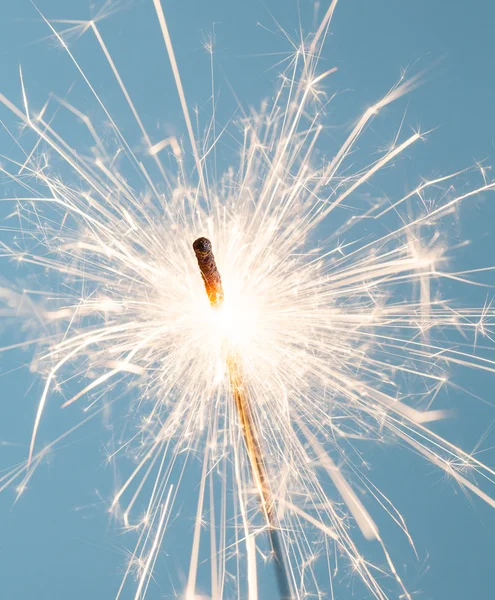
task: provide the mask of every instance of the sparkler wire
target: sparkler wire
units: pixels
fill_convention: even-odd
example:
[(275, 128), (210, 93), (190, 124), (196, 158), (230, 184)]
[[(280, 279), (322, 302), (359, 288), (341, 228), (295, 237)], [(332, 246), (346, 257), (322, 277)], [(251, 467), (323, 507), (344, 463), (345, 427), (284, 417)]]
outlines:
[[(262, 511), (268, 529), (272, 551), (275, 559), (275, 565), (278, 587), (281, 600), (292, 600), (297, 597), (294, 588), (287, 557), (279, 536), (279, 525), (275, 509), (274, 500), (252, 411), (239, 360), (235, 353), (230, 352), (227, 357), (227, 363), (230, 385), (240, 423), (246, 450), (259, 497)], [(224, 297), (221, 277), (216, 265), (211, 242), (207, 238), (201, 237), (194, 242), (193, 246), (211, 306), (216, 309), (221, 307)]]

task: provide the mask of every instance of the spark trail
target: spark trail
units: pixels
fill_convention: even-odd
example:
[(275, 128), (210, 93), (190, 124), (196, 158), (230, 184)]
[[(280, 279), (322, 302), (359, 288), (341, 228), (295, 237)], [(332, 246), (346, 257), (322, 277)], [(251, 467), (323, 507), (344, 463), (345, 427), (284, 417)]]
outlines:
[[(101, 25), (103, 14), (88, 22), (43, 21), (72, 68), (81, 86), (73, 95), (52, 94), (39, 106), (21, 69), (19, 97), (15, 102), (0, 91), (4, 132), (13, 150), (0, 165), (8, 191), (1, 206), (9, 206), (2, 231), (1, 254), (15, 266), (20, 285), (1, 283), (1, 316), (16, 323), (25, 337), (5, 344), (11, 352), (32, 347), (31, 377), (43, 381), (25, 456), (0, 474), (0, 490), (15, 486), (18, 494), (28, 494), (28, 483), (47, 460), (77, 430), (97, 426), (91, 422), (103, 415), (112, 432), (108, 453), (110, 510), (135, 543), (115, 597), (142, 600), (157, 584), (188, 600), (205, 595), (215, 600), (264, 600), (263, 563), (274, 555), (295, 597), (346, 598), (348, 576), (368, 599), (413, 598), (400, 565), (409, 561), (388, 551), (392, 536), (399, 531), (415, 554), (413, 537), (399, 508), (372, 481), (368, 451), (371, 444), (386, 454), (393, 443), (409, 449), (481, 503), (494, 507), (494, 470), (476, 450), (466, 451), (438, 432), (433, 423), (450, 416), (449, 393), (475, 400), (474, 391), (463, 388), (463, 372), (492, 378), (495, 373), (494, 310), (489, 298), (471, 307), (471, 294), (494, 274), (492, 263), (458, 271), (455, 261), (465, 242), (449, 243), (463, 207), (495, 190), (486, 166), (423, 178), (407, 191), (371, 197), (373, 182), (422, 141), (424, 134), (394, 127), (393, 143), (369, 155), (361, 150), (377, 114), (413, 90), (421, 76), (403, 77), (358, 118), (337, 144), (324, 136), (334, 68), (319, 68), (337, 1), (331, 2), (313, 34), (294, 40), (271, 99), (248, 111), (241, 102), (236, 117), (220, 131), (213, 83), (211, 120), (195, 127), (173, 42), (175, 34), (158, 0), (147, 3), (176, 86), (186, 132), (185, 142), (149, 128)], [(82, 67), (77, 44), (68, 45), (69, 36), (81, 35), (100, 52), (105, 71)], [(199, 244), (202, 284), (190, 243), (204, 234), (214, 241), (221, 279), (207, 246)], [(178, 544), (188, 549), (187, 565), (176, 565)], [(106, 99), (121, 94), (125, 109), (111, 109)], [(480, 182), (461, 187), (467, 176)], [(212, 83), (217, 74), (211, 57)], [(227, 148), (228, 164), (219, 150)]]

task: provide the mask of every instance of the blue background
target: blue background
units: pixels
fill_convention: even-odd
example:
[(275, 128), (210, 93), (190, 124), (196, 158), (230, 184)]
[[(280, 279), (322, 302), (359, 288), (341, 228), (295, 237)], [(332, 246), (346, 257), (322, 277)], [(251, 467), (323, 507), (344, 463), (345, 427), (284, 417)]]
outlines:
[[(390, 191), (400, 193), (416, 183), (419, 177), (461, 169), (477, 161), (493, 159), (495, 89), (493, 62), (495, 56), (494, 5), (488, 0), (457, 1), (437, 0), (341, 0), (325, 48), (322, 68), (338, 67), (331, 89), (341, 91), (329, 113), (328, 145), (340, 139), (354, 117), (391, 87), (405, 66), (413, 73), (429, 66), (425, 83), (398, 105), (386, 109), (373, 124), (369, 137), (361, 146), (364, 152), (391, 140), (407, 105), (408, 125), (437, 130), (386, 174)], [(0, 494), (0, 596), (1, 600), (114, 598), (131, 543), (105, 512), (112, 491), (113, 471), (105, 462), (106, 445), (120, 425), (97, 418), (63, 444), (33, 478), (26, 493), (14, 504), (14, 490)], [(374, 483), (391, 497), (406, 518), (420, 557), (418, 563), (399, 536), (390, 536), (390, 549), (416, 597), (432, 600), (492, 599), (495, 551), (495, 513), (479, 500), (465, 495), (437, 469), (402, 448), (368, 446), (365, 453)], [(272, 66), (291, 50), (269, 13), (297, 40), (298, 5), (291, 0), (233, 2), (226, 0), (170, 0), (164, 5), (188, 101), (199, 105), (203, 119), (209, 114), (209, 59), (200, 42), (215, 26), (219, 121), (227, 121), (237, 106), (228, 88), (230, 84), (245, 107), (255, 106), (272, 91), (278, 69)], [(99, 25), (146, 126), (156, 140), (171, 134), (182, 136), (185, 131), (171, 73), (151, 2), (132, 2)], [(22, 65), (32, 104), (39, 108), (51, 90), (66, 98), (68, 89), (76, 83), (68, 98), (85, 107), (91, 98), (69, 60), (49, 35), (49, 31), (29, 2), (3, 3), (0, 27), (0, 90), (17, 104), (21, 104), (18, 65)], [(37, 399), (42, 385), (23, 367), (30, 354), (13, 352), (1, 355), (0, 468), (6, 468), (25, 458)], [(458, 237), (476, 241), (456, 254), (455, 268), (493, 265), (495, 255), (493, 249), (494, 199), (487, 196), (462, 207), (456, 224)], [(108, 68), (89, 34), (69, 43), (131, 142), (141, 143), (117, 88), (110, 80)], [(460, 410), (456, 421), (437, 426), (468, 451), (473, 448), (493, 419), (492, 408), (451, 389), (441, 401)], [(94, 14), (83, 1), (45, 0), (38, 4), (47, 18), (87, 19)], [(458, 371), (456, 383), (491, 401), (494, 380), (485, 374)], [(79, 414), (60, 415), (58, 409), (50, 409), (42, 435), (46, 442), (68, 427)], [(488, 291), (455, 286), (449, 291), (464, 305), (482, 305)], [(367, 597), (359, 585), (347, 574), (339, 587), (337, 600)], [(150, 598), (175, 597), (165, 574), (150, 591)], [(177, 569), (188, 552), (178, 544), (176, 557), (160, 556), (164, 571)], [(300, 13), (305, 32), (313, 30), (312, 3), (300, 0)], [(16, 325), (2, 331), (4, 345), (24, 339)], [(26, 276), (4, 260), (0, 272), (6, 279)], [(493, 465), (493, 435), (484, 442), (483, 460)], [(2, 136), (1, 154), (9, 155), (17, 151), (7, 136)], [(1, 118), (16, 131), (15, 119), (2, 109)], [(68, 135), (86, 135), (72, 131), (61, 116), (61, 129)], [(260, 598), (270, 598), (271, 582), (261, 589)], [(227, 149), (220, 151), (220, 161), (229, 159)], [(495, 283), (489, 274), (484, 282)], [(190, 510), (196, 507), (193, 493)], [(386, 530), (388, 521), (378, 522)]]

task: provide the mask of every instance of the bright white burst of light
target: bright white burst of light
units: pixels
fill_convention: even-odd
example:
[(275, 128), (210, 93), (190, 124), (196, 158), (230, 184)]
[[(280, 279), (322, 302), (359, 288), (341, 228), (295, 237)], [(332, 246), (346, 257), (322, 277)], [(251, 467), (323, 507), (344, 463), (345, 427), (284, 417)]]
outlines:
[[(0, 170), (24, 191), (13, 199), (20, 237), (10, 244), (3, 243), (3, 254), (33, 270), (40, 265), (57, 284), (54, 293), (42, 286), (28, 294), (6, 287), (0, 291), (7, 312), (31, 321), (34, 313), (44, 327), (43, 336), (25, 341), (39, 347), (32, 366), (44, 376), (45, 386), (38, 405), (28, 460), (2, 477), (2, 488), (15, 484), (20, 494), (42, 460), (67, 434), (42, 448), (37, 440), (47, 404), (80, 381), (78, 391), (65, 396), (64, 409), (81, 403), (88, 419), (108, 404), (129, 403), (133, 425), (108, 460), (129, 456), (135, 461), (114, 497), (110, 510), (138, 535), (117, 598), (144, 598), (161, 548), (170, 551), (167, 533), (181, 499), (196, 494), (197, 510), (193, 532), (181, 542), (191, 549), (186, 581), (180, 594), (187, 598), (262, 598), (258, 556), (270, 551), (230, 386), (226, 363), (232, 354), (240, 361), (274, 501), (289, 572), (297, 597), (333, 597), (331, 579), (349, 567), (364, 583), (371, 598), (388, 598), (392, 585), (381, 576), (386, 571), (396, 583), (393, 597), (411, 598), (369, 508), (385, 510), (413, 544), (402, 516), (361, 469), (360, 440), (394, 440), (411, 448), (473, 494), (493, 506), (493, 470), (431, 430), (428, 424), (447, 415), (434, 402), (458, 367), (494, 372), (494, 361), (472, 351), (473, 344), (491, 344), (494, 312), (490, 305), (467, 309), (443, 300), (438, 287), (444, 277), (469, 283), (473, 274), (449, 272), (441, 226), (465, 202), (495, 188), (481, 168), (479, 186), (457, 194), (454, 185), (459, 172), (423, 182), (405, 195), (364, 206), (358, 197), (363, 186), (422, 138), (421, 132), (398, 133), (395, 143), (355, 173), (348, 168), (358, 140), (380, 110), (410, 91), (418, 80), (405, 78), (359, 118), (338, 151), (325, 160), (315, 154), (326, 119), (324, 109), (333, 70), (320, 71), (318, 63), (337, 1), (332, 2), (315, 33), (296, 47), (272, 100), (229, 125), (223, 135), (237, 136), (238, 152), (227, 172), (215, 180), (212, 163), (219, 137), (215, 113), (204, 135), (194, 131), (164, 13), (158, 0), (153, 2), (181, 100), (189, 138), (156, 140), (146, 131), (95, 20), (71, 25), (70, 32), (94, 37), (131, 110), (147, 150), (139, 155), (127, 142), (54, 24), (46, 23), (97, 100), (111, 126), (112, 142), (79, 107), (53, 97), (35, 114), (21, 71), (22, 102), (17, 106), (0, 93), (0, 100), (23, 125), (24, 135), (17, 138), (23, 159), (10, 158)], [(192, 241), (203, 234), (211, 239), (223, 281), (226, 302), (218, 311), (210, 307), (192, 250)], [(59, 134), (51, 110), (54, 102), (86, 125), (95, 145), (83, 153)], [(200, 461), (203, 475), (194, 491), (180, 486), (189, 464)], [(380, 543), (384, 557), (378, 569), (367, 559), (363, 537)], [(313, 243), (321, 224), (334, 233), (317, 247)], [(450, 332), (461, 332), (466, 344), (448, 344)], [(130, 172), (143, 180), (139, 189), (128, 182)], [(56, 174), (62, 158), (64, 176)]]

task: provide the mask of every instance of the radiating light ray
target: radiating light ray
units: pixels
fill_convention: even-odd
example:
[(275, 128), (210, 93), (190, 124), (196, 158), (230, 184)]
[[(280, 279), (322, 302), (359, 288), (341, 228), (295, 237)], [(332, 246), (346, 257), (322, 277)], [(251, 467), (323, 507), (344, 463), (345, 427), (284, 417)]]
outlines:
[(208, 201), (209, 196), (203, 174), (203, 169), (197, 147), (196, 139), (193, 130), (188, 108), (174, 51), (163, 9), (160, 0), (153, 0), (165, 44), (170, 61), (183, 112), (184, 117), (192, 150), (203, 195), (204, 200)]

